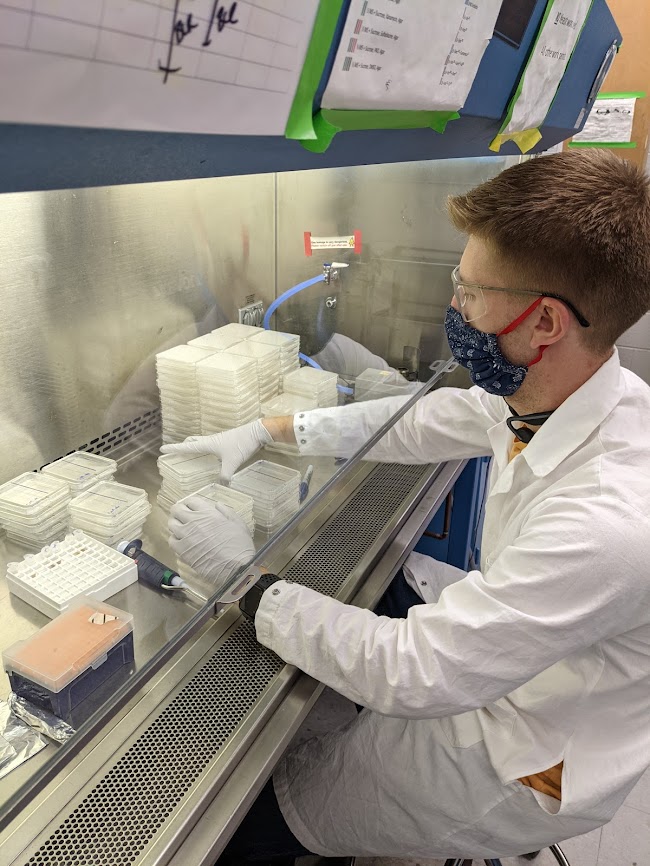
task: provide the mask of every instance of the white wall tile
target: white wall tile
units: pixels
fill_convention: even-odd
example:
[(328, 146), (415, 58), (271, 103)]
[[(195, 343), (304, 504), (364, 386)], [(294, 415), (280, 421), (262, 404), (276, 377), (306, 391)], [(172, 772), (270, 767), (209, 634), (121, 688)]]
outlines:
[(650, 814), (628, 806), (623, 806), (611, 822), (602, 829), (601, 842), (597, 866), (647, 866), (650, 862)]
[(650, 813), (650, 770), (648, 770), (628, 797), (625, 803), (626, 806), (631, 806), (645, 812)]

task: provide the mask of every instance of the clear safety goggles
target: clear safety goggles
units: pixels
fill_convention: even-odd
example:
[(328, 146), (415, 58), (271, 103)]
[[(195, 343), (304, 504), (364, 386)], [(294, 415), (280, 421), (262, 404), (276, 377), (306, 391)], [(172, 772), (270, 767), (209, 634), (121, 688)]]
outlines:
[(459, 274), (459, 265), (452, 272), (451, 276), (454, 294), (460, 314), (467, 323), (475, 322), (487, 313), (488, 307), (485, 292), (495, 291), (513, 294), (553, 298), (565, 304), (582, 327), (589, 327), (590, 323), (576, 308), (572, 303), (565, 298), (556, 294), (529, 290), (494, 287), (470, 283), (461, 280)]

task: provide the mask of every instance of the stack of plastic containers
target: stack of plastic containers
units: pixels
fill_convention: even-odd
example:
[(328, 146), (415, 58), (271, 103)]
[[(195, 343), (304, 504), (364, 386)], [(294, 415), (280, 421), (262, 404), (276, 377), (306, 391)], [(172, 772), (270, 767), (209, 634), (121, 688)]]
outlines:
[(201, 420), (197, 374), (197, 364), (215, 353), (215, 349), (195, 346), (178, 346), (156, 355), (157, 381), (160, 392), (162, 415), (162, 438), (165, 443), (182, 441), (189, 436), (201, 434)]
[(254, 501), (254, 517), (257, 530), (270, 534), (278, 530), (299, 508), (299, 489), (301, 477), (298, 471), (264, 460), (260, 460), (241, 470), (234, 475), (231, 481), (231, 488), (252, 497)]
[(204, 435), (233, 428), (249, 422), (259, 417), (260, 410), (257, 363), (252, 359), (224, 352), (214, 354), (199, 363), (197, 369), (200, 398), (201, 422), (201, 430)]
[(31, 548), (39, 548), (62, 536), (67, 529), (68, 511), (70, 492), (68, 485), (58, 479), (34, 473), (25, 473), (0, 486), (0, 522), (10, 540)]
[(300, 339), (298, 335), (266, 330), (249, 338), (249, 342), (278, 347), (280, 351), (280, 384), (282, 383), (284, 376), (295, 370), (299, 369), (300, 365), (299, 357)]
[(67, 535), (62, 541), (46, 546), (36, 554), (27, 556), (22, 561), (9, 563), (7, 567), (7, 584), (10, 591), (49, 617), (53, 617), (69, 607), (78, 596), (87, 595), (102, 601), (137, 581), (137, 563), (128, 557), (77, 530)]
[(280, 387), (280, 350), (279, 346), (267, 345), (251, 339), (233, 346), (227, 353), (252, 360), (257, 364), (257, 372), (260, 402), (264, 402), (279, 393)]
[(72, 499), (69, 507), (71, 528), (83, 530), (86, 534), (110, 547), (117, 546), (120, 542), (141, 536), (147, 516), (152, 511), (145, 490), (114, 482), (100, 482), (87, 491)]
[(338, 378), (336, 373), (305, 366), (285, 376), (283, 382), (283, 391), (316, 400), (319, 408), (336, 406), (338, 401), (337, 384)]
[(158, 467), (163, 480), (158, 496), (158, 502), (161, 507), (167, 510), (174, 504), (203, 487), (208, 483), (218, 481), (221, 470), (221, 461), (214, 455), (169, 454), (158, 457)]
[[(292, 416), (302, 411), (306, 411), (318, 408), (316, 400), (296, 394), (284, 393), (261, 405), (262, 418), (273, 417)], [(273, 442), (275, 443), (265, 446), (265, 450), (292, 455), (299, 455), (299, 446)]]
[[(208, 503), (212, 505), (217, 503), (226, 505), (233, 509), (243, 520), (252, 537), (255, 527), (253, 510), (254, 506), (253, 499), (247, 495), (217, 483), (210, 483), (191, 495), (200, 497)], [(193, 569), (178, 558), (177, 565), (178, 572), (183, 579), (192, 581), (201, 578)]]
[(74, 496), (88, 489), (98, 482), (111, 480), (117, 470), (117, 461), (90, 453), (82, 452), (74, 452), (44, 467), (42, 473), (65, 482)]

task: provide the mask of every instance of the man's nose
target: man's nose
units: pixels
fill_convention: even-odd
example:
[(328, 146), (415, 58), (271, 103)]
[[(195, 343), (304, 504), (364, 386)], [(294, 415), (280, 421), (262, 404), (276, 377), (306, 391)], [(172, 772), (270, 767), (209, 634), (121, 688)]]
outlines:
[(450, 304), (455, 310), (459, 310), (457, 299), (454, 293), (452, 293), (452, 297), (450, 303)]

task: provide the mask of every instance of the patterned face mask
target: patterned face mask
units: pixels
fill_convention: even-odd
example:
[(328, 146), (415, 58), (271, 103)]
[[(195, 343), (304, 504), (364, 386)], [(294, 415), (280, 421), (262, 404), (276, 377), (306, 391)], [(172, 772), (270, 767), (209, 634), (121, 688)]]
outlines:
[(460, 312), (450, 305), (445, 316), (445, 329), (449, 345), (454, 358), (457, 362), (468, 369), (472, 382), (489, 393), (506, 397), (515, 393), (521, 386), (529, 368), (540, 361), (546, 346), (541, 346), (539, 354), (528, 366), (512, 364), (506, 360), (498, 344), (498, 337), (514, 331), (539, 305), (544, 299), (540, 297), (507, 327), (497, 333), (484, 333), (465, 322)]

